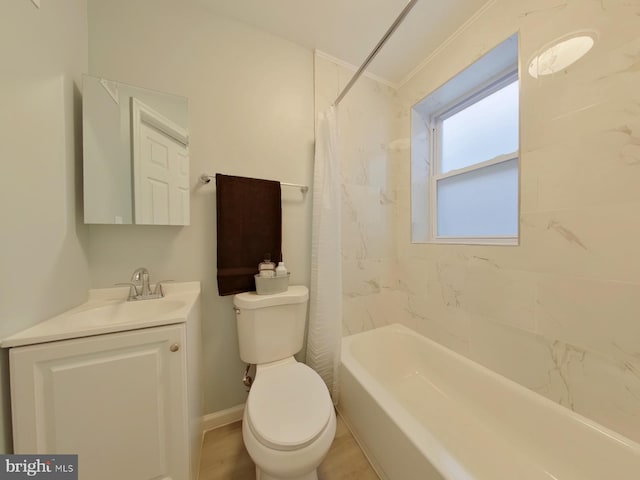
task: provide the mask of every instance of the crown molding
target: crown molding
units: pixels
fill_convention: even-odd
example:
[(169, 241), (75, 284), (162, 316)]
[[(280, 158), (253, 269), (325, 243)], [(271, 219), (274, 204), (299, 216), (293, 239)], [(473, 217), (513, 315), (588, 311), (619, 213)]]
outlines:
[(431, 53), (400, 81), (396, 88), (401, 88), (423, 69), (437, 56), (443, 51), (455, 40), (483, 15), (490, 8), (495, 4), (497, 0), (489, 0), (457, 29), (442, 43), (435, 49)]
[[(358, 70), (359, 67), (352, 64), (315, 48), (314, 53), (316, 57), (321, 58), (336, 64), (346, 69), (354, 72)], [(390, 87), (397, 91), (398, 84), (391, 81), (385, 78), (369, 72), (365, 71), (362, 75), (371, 79), (377, 82)]]

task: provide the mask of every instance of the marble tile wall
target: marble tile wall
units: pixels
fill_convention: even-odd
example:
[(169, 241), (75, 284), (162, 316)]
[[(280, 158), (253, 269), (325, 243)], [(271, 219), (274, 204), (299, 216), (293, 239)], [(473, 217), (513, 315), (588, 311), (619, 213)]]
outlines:
[[(519, 247), (459, 246), (411, 244), (408, 229), (398, 229), (397, 252), (400, 274), (408, 286), (408, 309), (418, 318), (417, 329), (449, 347), (542, 394), (633, 439), (640, 442), (640, 195), (640, 41), (640, 1), (530, 1), (498, 0), (398, 91), (404, 111), (512, 33), (519, 32), (521, 84), (521, 198), (520, 241)], [(584, 58), (560, 73), (535, 79), (527, 74), (528, 63), (536, 51), (553, 40), (580, 30), (596, 34), (596, 45)], [(401, 226), (410, 222), (409, 159), (408, 151), (396, 175)], [(404, 122), (400, 136), (409, 138), (409, 122)]]
[[(521, 384), (636, 441), (640, 439), (640, 187), (640, 0), (496, 0), (473, 22), (396, 91), (364, 78), (339, 109), (339, 133), (344, 172), (344, 334), (395, 322), (403, 323)], [(410, 229), (410, 114), (412, 105), (513, 33), (519, 32), (521, 83), (521, 195), (520, 246), (514, 247), (412, 244)], [(597, 37), (594, 47), (584, 58), (560, 73), (535, 79), (526, 73), (529, 61), (538, 49), (563, 35), (588, 30)], [(345, 83), (351, 73), (335, 65), (316, 61), (316, 106), (322, 104), (321, 96)]]
[[(397, 216), (397, 193), (394, 180), (394, 162), (401, 160), (396, 133), (399, 127), (400, 104), (395, 89), (366, 77), (362, 77), (340, 104), (338, 111), (338, 148), (342, 166), (342, 238), (344, 334), (348, 335), (387, 324), (391, 318), (405, 317), (405, 324), (411, 317), (406, 309), (408, 295), (397, 287), (397, 269), (395, 227)], [(354, 72), (319, 55), (315, 56), (315, 90), (316, 112), (328, 107), (335, 99)]]

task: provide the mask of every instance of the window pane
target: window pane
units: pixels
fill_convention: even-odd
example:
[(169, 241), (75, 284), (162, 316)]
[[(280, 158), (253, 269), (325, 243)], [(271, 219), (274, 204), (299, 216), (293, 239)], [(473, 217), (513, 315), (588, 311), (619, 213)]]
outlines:
[(486, 97), (443, 121), (441, 138), (442, 144), (440, 173), (462, 168), (494, 158), (500, 155), (518, 151), (518, 81), (516, 81)]
[(437, 236), (467, 237), (482, 236), (518, 236), (518, 159), (507, 161), (437, 181)]

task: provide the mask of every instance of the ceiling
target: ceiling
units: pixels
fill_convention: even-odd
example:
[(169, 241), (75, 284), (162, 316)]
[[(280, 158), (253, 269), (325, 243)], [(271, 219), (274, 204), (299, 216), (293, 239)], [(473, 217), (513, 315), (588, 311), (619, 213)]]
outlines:
[[(402, 10), (409, 0), (196, 0), (219, 14), (246, 23), (311, 49), (317, 49), (356, 66), (361, 64)], [(419, 0), (415, 6), (369, 67), (369, 71), (395, 84), (399, 84), (436, 48), (487, 2), (487, 0)]]

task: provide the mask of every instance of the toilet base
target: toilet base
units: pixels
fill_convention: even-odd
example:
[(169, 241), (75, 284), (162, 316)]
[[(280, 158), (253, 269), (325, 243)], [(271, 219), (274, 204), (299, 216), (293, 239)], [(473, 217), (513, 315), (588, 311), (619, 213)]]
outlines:
[(290, 477), (285, 479), (281, 477), (277, 477), (271, 476), (261, 471), (256, 465), (256, 480), (318, 480), (317, 471), (315, 468), (313, 471), (303, 475), (304, 476)]

